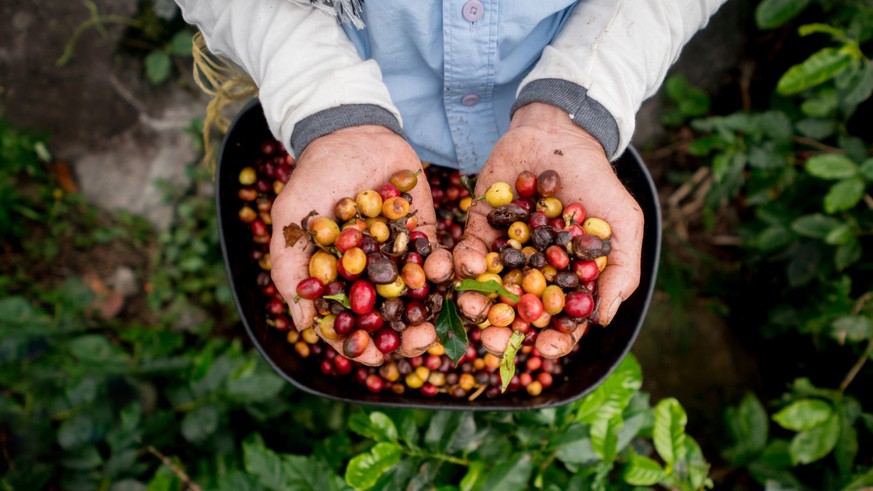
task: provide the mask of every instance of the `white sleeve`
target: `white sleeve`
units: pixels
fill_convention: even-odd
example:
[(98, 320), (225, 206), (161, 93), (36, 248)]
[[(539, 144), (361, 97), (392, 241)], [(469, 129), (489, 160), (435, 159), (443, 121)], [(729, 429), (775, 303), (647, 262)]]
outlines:
[(618, 129), (617, 145), (611, 158), (617, 157), (628, 145), (635, 127), (635, 115), (643, 101), (655, 93), (662, 83), (670, 66), (676, 61), (682, 48), (697, 31), (706, 25), (710, 17), (726, 0), (581, 0), (552, 44), (546, 47), (537, 65), (521, 83), (519, 93), (531, 82), (552, 79), (568, 81), (586, 89), (587, 97), (599, 104), (614, 118)]
[(399, 125), (400, 117), (381, 78), (381, 72), (375, 61), (361, 59), (335, 17), (306, 3), (287, 0), (177, 0), (186, 21), (199, 27), (211, 51), (228, 58), (243, 68), (257, 84), (266, 118), (272, 133), (284, 143), (289, 143), (296, 126), (301, 120), (328, 109), (349, 105), (378, 106)]

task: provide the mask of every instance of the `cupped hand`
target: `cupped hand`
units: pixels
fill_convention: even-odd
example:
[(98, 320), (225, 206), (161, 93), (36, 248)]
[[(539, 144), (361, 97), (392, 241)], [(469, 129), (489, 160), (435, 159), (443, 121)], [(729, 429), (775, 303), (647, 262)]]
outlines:
[[(313, 326), (317, 314), (314, 301), (299, 298), (295, 301), (297, 283), (309, 277), (309, 261), (316, 248), (306, 235), (298, 240), (287, 240), (283, 231), (293, 224), (299, 225), (312, 211), (333, 218), (336, 203), (343, 197), (355, 197), (360, 191), (377, 188), (387, 182), (393, 173), (400, 170), (421, 171), (421, 163), (415, 152), (403, 138), (384, 127), (367, 125), (342, 129), (314, 140), (299, 156), (292, 176), (275, 201), (272, 208), (272, 221), (275, 232), (270, 243), (273, 281), (287, 303), (296, 328), (300, 330)], [(433, 244), (437, 241), (433, 203), (427, 179), (420, 178), (417, 185), (408, 192), (413, 196), (411, 210), (417, 210), (418, 225), (416, 229), (425, 233)], [(356, 361), (373, 366), (382, 364), (385, 358), (372, 341)], [(341, 353), (344, 338), (331, 340), (322, 338)], [(448, 254), (445, 250), (435, 249), (435, 253)]]
[[(612, 321), (622, 301), (634, 292), (639, 283), (643, 225), (643, 211), (617, 177), (600, 143), (593, 137), (571, 121), (567, 113), (557, 107), (533, 102), (517, 110), (507, 133), (498, 141), (478, 178), (476, 196), (483, 195), (492, 183), (502, 181), (514, 186), (518, 174), (525, 170), (538, 174), (551, 168), (561, 176), (562, 186), (556, 197), (564, 203), (581, 202), (588, 211), (588, 216), (601, 218), (612, 226), (611, 251), (607, 258), (607, 266), (598, 278), (596, 294), (600, 297), (596, 317), (602, 326)], [(490, 243), (502, 233), (489, 225), (486, 216), (492, 209), (484, 200), (471, 207), (464, 236), (453, 252), (456, 272), (463, 277), (473, 277), (486, 271), (485, 255), (490, 251)], [(554, 358), (567, 355), (586, 328), (580, 325), (574, 334), (565, 334), (552, 329), (542, 330), (536, 347), (545, 357)]]

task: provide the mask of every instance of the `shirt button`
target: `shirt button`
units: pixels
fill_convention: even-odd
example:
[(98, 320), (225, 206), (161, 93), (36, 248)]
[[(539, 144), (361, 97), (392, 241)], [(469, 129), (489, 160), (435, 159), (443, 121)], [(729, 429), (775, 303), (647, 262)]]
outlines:
[(477, 104), (480, 100), (480, 96), (476, 94), (469, 94), (464, 96), (461, 100), (462, 104), (466, 106), (473, 106)]
[(477, 0), (470, 0), (464, 5), (463, 10), (463, 16), (467, 21), (471, 22), (475, 22), (479, 20), (484, 13), (484, 6), (481, 1)]

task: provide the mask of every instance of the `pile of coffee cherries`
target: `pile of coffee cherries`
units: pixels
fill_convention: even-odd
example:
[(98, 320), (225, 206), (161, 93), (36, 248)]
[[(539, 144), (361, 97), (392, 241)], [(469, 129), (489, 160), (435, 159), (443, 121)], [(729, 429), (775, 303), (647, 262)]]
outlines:
[[(477, 281), (496, 281), (515, 297), (500, 295), (495, 303), (487, 303), (487, 311), (471, 299), (464, 299), (462, 310), (472, 322), (488, 322), (484, 335), (486, 348), (494, 352), (504, 352), (511, 330), (525, 334), (527, 343), (532, 342), (546, 357), (553, 358), (567, 354), (575, 344), (562, 337), (547, 334), (552, 328), (563, 334), (572, 334), (577, 341), (584, 334), (589, 319), (596, 310), (594, 293), (598, 276), (605, 267), (610, 249), (611, 227), (601, 218), (587, 217), (585, 206), (575, 201), (566, 205), (557, 198), (561, 185), (560, 174), (548, 169), (537, 176), (528, 171), (520, 172), (515, 183), (516, 197), (509, 182), (496, 182), (490, 186), (483, 197), (493, 209), (487, 216), (489, 224), (505, 233), (491, 244), (491, 251), (486, 257), (487, 271), (477, 277)], [(536, 342), (537, 337), (545, 335), (548, 342)]]
[[(279, 142), (269, 140), (260, 145), (260, 157), (239, 172), (240, 218), (251, 230), (251, 259), (258, 265), (257, 286), (264, 299), (267, 323), (293, 347), (293, 355), (304, 359), (322, 373), (355, 381), (374, 393), (389, 391), (396, 394), (418, 393), (424, 396), (461, 398), (496, 397), (501, 395), (500, 358), (487, 350), (482, 341), (488, 321), (465, 322), (469, 341), (466, 354), (455, 365), (438, 342), (419, 353), (402, 352), (402, 339), (413, 327), (433, 324), (451, 283), (437, 284), (427, 281), (421, 266), (437, 245), (415, 230), (415, 215), (408, 211), (412, 200), (408, 193), (420, 177), (411, 172), (401, 172), (377, 190), (366, 190), (337, 204), (333, 217), (313, 216), (308, 221), (308, 232), (320, 249), (310, 258), (310, 279), (300, 283), (298, 295), (315, 300), (320, 319), (316, 326), (297, 331), (288, 313), (288, 307), (272, 281), (269, 242), (273, 232), (270, 216), (271, 205), (293, 171), (295, 162)], [(431, 187), (437, 219), (437, 234), (440, 245), (450, 250), (461, 237), (468, 209), (476, 203), (462, 184), (458, 171), (426, 165), (424, 177)], [(524, 391), (534, 397), (561, 380), (568, 359), (544, 359), (530, 341), (525, 343), (516, 356), (517, 371), (508, 385), (508, 392)], [(372, 343), (385, 355), (386, 362), (378, 367), (369, 367), (350, 360)], [(499, 239), (492, 248), (500, 256), (517, 234), (513, 232), (504, 240)], [(339, 351), (321, 340), (316, 329), (326, 338), (346, 336)], [(513, 275), (499, 277), (509, 290)], [(528, 216), (528, 228), (535, 228)]]

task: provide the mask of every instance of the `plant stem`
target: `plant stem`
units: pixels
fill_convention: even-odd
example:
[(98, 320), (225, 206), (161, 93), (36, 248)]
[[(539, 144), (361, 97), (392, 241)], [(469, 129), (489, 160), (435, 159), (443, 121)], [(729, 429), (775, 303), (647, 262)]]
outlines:
[(153, 446), (149, 445), (147, 449), (150, 453), (154, 455), (176, 475), (187, 487), (193, 491), (202, 491), (201, 486), (191, 480), (187, 473), (173, 462), (170, 458), (165, 455)]
[[(844, 392), (854, 379), (863, 367), (867, 360), (873, 353), (873, 338), (871, 338), (866, 348), (860, 357), (853, 366), (840, 385), (840, 393)], [(873, 292), (867, 292), (858, 298), (852, 310), (852, 315), (856, 315), (860, 314), (865, 304), (873, 298)]]
[(408, 449), (408, 454), (412, 456), (428, 459), (434, 459), (468, 467), (472, 464), (469, 460), (460, 458), (445, 454), (437, 453), (439, 454), (434, 454), (418, 450)]

